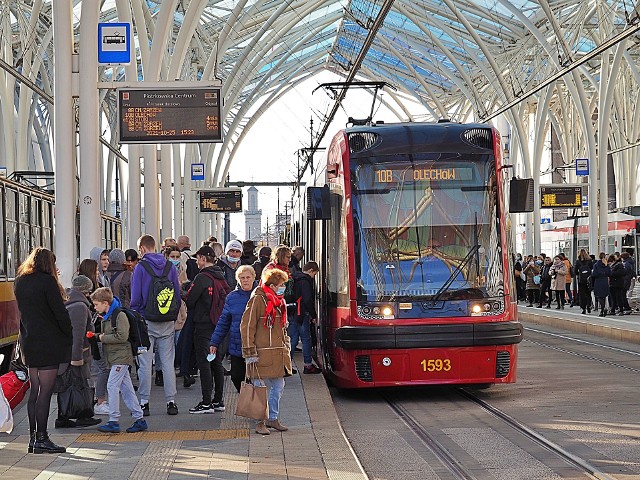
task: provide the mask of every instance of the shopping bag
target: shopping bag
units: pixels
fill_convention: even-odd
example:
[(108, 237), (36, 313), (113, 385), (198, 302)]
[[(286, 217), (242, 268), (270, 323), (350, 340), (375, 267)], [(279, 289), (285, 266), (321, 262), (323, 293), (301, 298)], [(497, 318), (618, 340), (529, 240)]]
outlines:
[(268, 418), (267, 413), (267, 386), (255, 386), (249, 381), (245, 381), (241, 383), (239, 396), (237, 402), (235, 414), (238, 416), (260, 420), (264, 420)]
[[(13, 426), (13, 418), (11, 408), (8, 401), (4, 395), (3, 389), (0, 388), (0, 432), (11, 433)], [(4, 355), (0, 354), (0, 365), (4, 359)]]
[(30, 387), (30, 383), (29, 379), (28, 370), (21, 358), (21, 352), (19, 340), (15, 345), (13, 358), (10, 364), (10, 371), (0, 377), (0, 383), (3, 393), (9, 404), (13, 411), (23, 400)]
[(70, 419), (90, 418), (94, 416), (93, 405), (93, 399), (94, 395), (93, 388), (90, 387), (87, 379), (83, 378), (81, 371), (81, 367), (73, 366), (69, 366), (57, 379), (56, 390), (58, 390), (57, 399), (59, 417)]

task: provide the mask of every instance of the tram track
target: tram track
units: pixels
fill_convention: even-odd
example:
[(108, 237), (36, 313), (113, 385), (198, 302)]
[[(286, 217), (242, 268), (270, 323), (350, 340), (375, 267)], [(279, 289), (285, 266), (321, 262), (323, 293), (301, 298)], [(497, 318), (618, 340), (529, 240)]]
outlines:
[[(465, 399), (471, 402), (521, 435), (545, 449), (584, 475), (588, 478), (600, 480), (614, 480), (614, 477), (600, 470), (585, 460), (573, 454), (503, 411), (491, 405), (474, 394), (468, 388), (460, 387), (452, 390)], [(478, 478), (471, 469), (466, 467), (449, 449), (436, 439), (414, 414), (413, 414), (399, 402), (386, 395), (381, 396), (391, 409), (413, 433), (456, 479), (468, 479), (472, 480)]]

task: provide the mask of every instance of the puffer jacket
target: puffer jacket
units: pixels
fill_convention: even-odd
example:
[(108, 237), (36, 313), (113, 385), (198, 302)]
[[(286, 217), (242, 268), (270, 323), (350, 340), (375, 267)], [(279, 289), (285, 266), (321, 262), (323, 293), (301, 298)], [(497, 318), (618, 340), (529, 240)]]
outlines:
[(267, 298), (262, 287), (257, 287), (252, 293), (241, 321), (240, 328), (242, 343), (242, 354), (244, 358), (258, 357), (256, 376), (255, 369), (247, 364), (247, 375), (253, 378), (257, 376), (261, 378), (280, 378), (292, 374), (292, 369), (290, 353), (290, 339), (287, 334), (286, 325), (281, 325), (282, 315), (282, 307), (278, 310), (272, 328), (265, 327), (265, 315), (267, 303)]
[(240, 326), (243, 314), (249, 301), (252, 291), (245, 291), (238, 285), (235, 290), (227, 295), (223, 309), (211, 338), (210, 345), (218, 347), (229, 332), (229, 342), (228, 351), (231, 356), (242, 357), (242, 340), (240, 332)]
[(616, 260), (610, 267), (611, 273), (609, 286), (612, 288), (624, 289), (625, 278), (626, 272), (625, 273), (623, 262), (620, 260)]
[(86, 336), (86, 332), (93, 331), (92, 316), (89, 301), (85, 295), (79, 291), (72, 289), (66, 289), (68, 299), (65, 304), (71, 320), (73, 336), (72, 353), (71, 360), (72, 364), (78, 366), (90, 363), (91, 355), (89, 342)]
[(549, 273), (551, 277), (551, 290), (556, 291), (565, 291), (565, 280), (567, 272), (567, 266), (562, 262), (556, 264), (552, 264)]
[(116, 318), (116, 330), (111, 326), (111, 316), (116, 308), (121, 308), (121, 302), (115, 297), (109, 310), (105, 315), (101, 323), (103, 350), (103, 354), (108, 368), (114, 365), (129, 365), (134, 366), (133, 353), (132, 355), (131, 345), (128, 340), (129, 332), (129, 322), (125, 313), (121, 311)]

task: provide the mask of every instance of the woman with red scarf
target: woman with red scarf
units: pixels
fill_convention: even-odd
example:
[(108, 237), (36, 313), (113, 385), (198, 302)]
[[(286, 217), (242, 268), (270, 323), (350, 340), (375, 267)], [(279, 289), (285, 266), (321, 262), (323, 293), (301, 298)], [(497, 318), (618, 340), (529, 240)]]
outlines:
[(260, 421), (256, 426), (256, 432), (266, 436), (270, 433), (268, 427), (282, 432), (289, 429), (279, 422), (279, 403), (285, 384), (284, 377), (292, 374), (290, 351), (290, 342), (286, 328), (287, 322), (286, 305), (282, 297), (285, 289), (284, 285), (288, 278), (287, 274), (277, 267), (263, 273), (262, 279), (263, 283), (254, 290), (243, 315), (240, 326), (242, 341), (242, 353), (246, 363), (247, 376), (252, 378), (254, 385), (266, 385), (268, 389), (268, 397), (269, 417), (267, 421)]

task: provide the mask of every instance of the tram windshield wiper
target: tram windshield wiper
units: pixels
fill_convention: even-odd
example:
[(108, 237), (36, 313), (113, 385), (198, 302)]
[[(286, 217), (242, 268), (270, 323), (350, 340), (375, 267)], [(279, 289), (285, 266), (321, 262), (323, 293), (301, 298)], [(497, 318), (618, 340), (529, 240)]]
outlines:
[(432, 298), (431, 301), (435, 303), (451, 286), (453, 282), (457, 276), (479, 250), (482, 245), (476, 244), (470, 250), (452, 273), (444, 284), (440, 288)]

